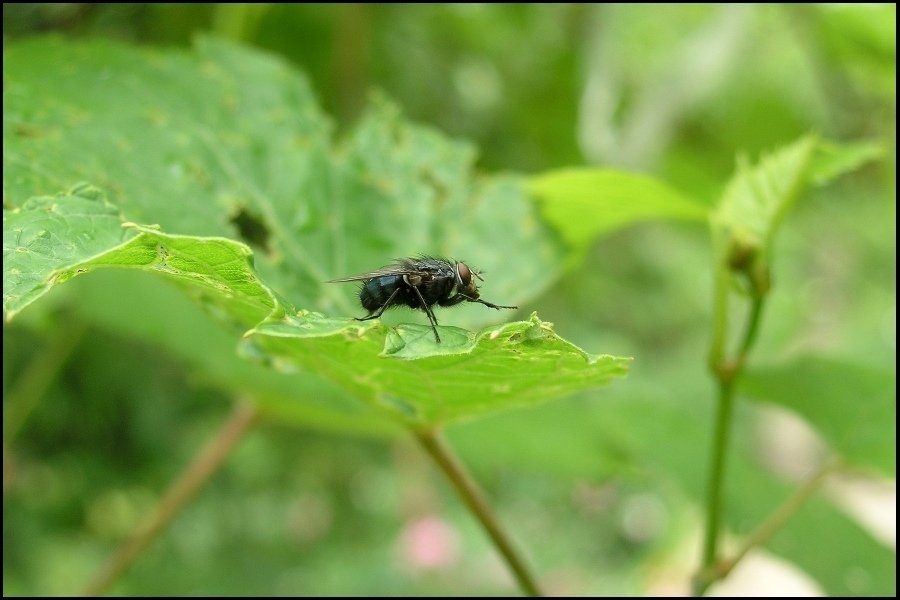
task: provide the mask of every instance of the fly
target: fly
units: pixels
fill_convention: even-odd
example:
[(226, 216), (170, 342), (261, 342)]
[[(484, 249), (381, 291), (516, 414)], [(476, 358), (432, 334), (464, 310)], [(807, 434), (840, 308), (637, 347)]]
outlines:
[(432, 308), (435, 304), (444, 307), (454, 306), (463, 302), (479, 303), (494, 309), (515, 309), (519, 307), (497, 305), (481, 299), (474, 279), (483, 280), (479, 273), (469, 268), (465, 263), (434, 257), (423, 257), (398, 259), (392, 264), (373, 271), (329, 281), (334, 282), (362, 281), (359, 296), (362, 307), (368, 311), (368, 315), (355, 319), (361, 321), (379, 318), (386, 309), (396, 306), (403, 306), (423, 310), (428, 317), (437, 343), (441, 342), (437, 329), (437, 321)]

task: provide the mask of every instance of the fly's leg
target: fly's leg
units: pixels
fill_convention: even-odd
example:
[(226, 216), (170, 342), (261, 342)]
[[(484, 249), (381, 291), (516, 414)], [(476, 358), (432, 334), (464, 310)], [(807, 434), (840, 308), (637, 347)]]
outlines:
[(437, 343), (441, 343), (437, 330), (437, 321), (434, 315), (432, 310), (425, 301), (417, 287), (412, 286), (410, 287), (414, 290), (420, 301), (423, 309), (426, 313), (432, 326), (436, 342)]
[(465, 299), (470, 302), (480, 303), (491, 308), (499, 310), (500, 309), (518, 309), (518, 306), (510, 306), (496, 305), (492, 303), (485, 301), (481, 299), (473, 298), (466, 296)]

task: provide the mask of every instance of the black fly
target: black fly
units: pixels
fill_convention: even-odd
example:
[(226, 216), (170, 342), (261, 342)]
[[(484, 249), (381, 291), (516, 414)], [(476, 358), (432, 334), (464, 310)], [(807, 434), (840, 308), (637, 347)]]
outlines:
[(516, 306), (499, 306), (481, 299), (474, 278), (484, 281), (478, 272), (472, 270), (464, 263), (426, 256), (415, 258), (398, 259), (392, 264), (370, 272), (329, 281), (336, 282), (363, 281), (359, 294), (360, 302), (369, 314), (356, 320), (363, 321), (380, 317), (385, 310), (394, 306), (406, 306), (424, 311), (428, 317), (433, 330), (436, 342), (440, 343), (437, 327), (437, 321), (432, 308), (435, 304), (445, 307), (453, 306), (462, 302), (476, 302), (495, 309), (516, 309)]

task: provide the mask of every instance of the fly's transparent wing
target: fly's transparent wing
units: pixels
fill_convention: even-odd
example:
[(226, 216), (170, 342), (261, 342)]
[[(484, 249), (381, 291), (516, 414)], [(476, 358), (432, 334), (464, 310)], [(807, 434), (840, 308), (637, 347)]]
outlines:
[(404, 275), (417, 276), (429, 280), (435, 277), (444, 275), (449, 276), (453, 274), (453, 263), (445, 259), (441, 259), (428, 256), (422, 256), (417, 258), (410, 258), (398, 259), (393, 263), (373, 271), (327, 281), (328, 283), (337, 282), (343, 282), (362, 281), (384, 276), (400, 276)]
[(388, 276), (425, 274), (425, 272), (414, 268), (408, 263), (404, 261), (397, 261), (399, 262), (372, 271), (327, 281), (329, 283), (343, 282), (362, 281), (384, 276)]

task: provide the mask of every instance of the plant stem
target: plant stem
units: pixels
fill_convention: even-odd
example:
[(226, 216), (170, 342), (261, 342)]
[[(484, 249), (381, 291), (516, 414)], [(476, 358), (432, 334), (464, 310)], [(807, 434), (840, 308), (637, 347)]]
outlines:
[(721, 561), (716, 567), (714, 574), (716, 579), (721, 579), (728, 575), (750, 550), (763, 544), (770, 539), (799, 508), (820, 488), (826, 477), (840, 466), (840, 462), (836, 460), (830, 460), (821, 466), (802, 486), (797, 489), (753, 532), (749, 536), (740, 549), (729, 559)]
[(733, 405), (733, 380), (719, 381), (719, 394), (712, 451), (712, 463), (710, 467), (710, 476), (708, 493), (707, 524), (703, 555), (702, 568), (706, 569), (714, 563), (716, 559), (719, 530), (721, 524), (723, 485)]
[(714, 276), (713, 303), (713, 330), (708, 361), (710, 369), (715, 372), (722, 361), (725, 353), (725, 345), (728, 332), (728, 313), (729, 301), (728, 272), (723, 265), (718, 265)]
[(522, 591), (528, 596), (541, 596), (534, 577), (526, 566), (524, 561), (514, 547), (509, 537), (503, 530), (490, 508), (477, 484), (455, 457), (450, 449), (442, 440), (437, 432), (432, 430), (414, 430), (415, 435), (428, 454), (433, 458), (450, 481), (464, 502), (482, 524), (502, 556), (512, 571)]
[(751, 550), (766, 543), (784, 524), (821, 486), (827, 476), (841, 466), (841, 462), (837, 459), (832, 459), (824, 464), (801, 486), (797, 489), (755, 530), (749, 535), (737, 552), (731, 557), (709, 565), (700, 572), (695, 578), (694, 589), (695, 595), (702, 595), (713, 583), (726, 577)]
[(718, 390), (718, 401), (714, 429), (707, 502), (707, 521), (701, 568), (695, 577), (693, 587), (694, 595), (702, 595), (713, 581), (709, 576), (717, 559), (721, 523), (726, 460), (728, 451), (734, 401), (735, 383), (742, 372), (748, 354), (757, 338), (764, 302), (764, 296), (758, 295), (753, 297), (744, 333), (735, 358), (728, 361), (724, 356), (724, 337), (723, 330), (727, 321), (727, 295), (717, 294), (716, 299), (717, 306), (712, 351), (710, 355), (712, 371), (717, 380)]
[(748, 353), (755, 341), (758, 333), (764, 301), (764, 297), (759, 296), (753, 298), (751, 304), (750, 313), (743, 339), (736, 362), (742, 367)]
[(128, 541), (119, 547), (115, 553), (84, 589), (83, 596), (96, 596), (105, 592), (131, 565), (152, 540), (167, 526), (194, 495), (211, 477), (253, 424), (258, 414), (256, 408), (243, 402), (238, 402), (229, 418), (219, 430), (217, 434), (173, 483), (153, 510)]

